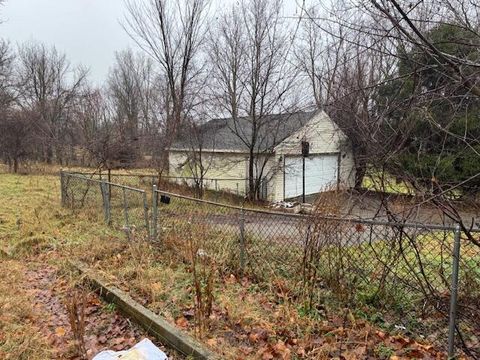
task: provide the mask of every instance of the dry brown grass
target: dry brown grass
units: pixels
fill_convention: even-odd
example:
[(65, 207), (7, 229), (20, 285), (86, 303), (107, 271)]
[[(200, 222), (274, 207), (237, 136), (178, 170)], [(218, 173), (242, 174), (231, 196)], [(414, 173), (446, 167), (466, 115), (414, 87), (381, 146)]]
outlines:
[(52, 353), (50, 345), (45, 337), (41, 334), (40, 330), (35, 324), (35, 314), (33, 310), (33, 305), (31, 301), (31, 296), (23, 286), (24, 280), (25, 268), (20, 262), (13, 260), (0, 260), (0, 272), (2, 276), (0, 283), (0, 358), (7, 360), (43, 360), (52, 358)]
[[(178, 227), (167, 238), (162, 238), (163, 246), (146, 241), (140, 237), (133, 237), (129, 242), (122, 232), (110, 228), (101, 223), (92, 223), (94, 208), (87, 212), (72, 212), (59, 206), (58, 178), (48, 176), (24, 176), (4, 175), (0, 189), (0, 199), (8, 199), (10, 203), (6, 210), (0, 210), (0, 241), (18, 256), (34, 256), (60, 264), (70, 258), (82, 260), (99, 270), (112, 282), (182, 329), (195, 334), (195, 292), (196, 284), (185, 229)], [(305, 307), (298, 297), (295, 284), (283, 278), (272, 278), (267, 282), (256, 282), (249, 278), (234, 274), (220, 263), (210, 288), (212, 298), (211, 311), (205, 331), (205, 343), (226, 359), (291, 358), (318, 359), (336, 357), (369, 344), (369, 356), (375, 356), (375, 347), (384, 341), (368, 323), (349, 312), (342, 311), (326, 302), (321, 303), (316, 307)], [(198, 238), (211, 236), (206, 232), (190, 234)], [(207, 286), (208, 276), (201, 279), (201, 286)], [(10, 338), (15, 337), (15, 331), (8, 330)], [(333, 201), (329, 213), (335, 210)], [(322, 208), (327, 208), (325, 200)]]
[[(65, 303), (61, 307), (69, 305), (71, 310), (76, 306), (76, 310), (71, 312), (70, 327), (77, 327), (77, 331), (67, 330), (66, 336), (74, 338), (77, 333), (76, 341), (65, 340), (64, 346), (73, 351), (71, 344), (81, 344), (81, 330), (82, 326), (81, 299), (74, 303), (68, 303), (72, 299), (70, 289), (76, 289), (81, 280), (69, 270), (68, 259), (79, 259), (95, 265), (102, 259), (115, 258), (116, 254), (128, 252), (135, 264), (135, 271), (141, 274), (141, 267), (151, 265), (142, 253), (144, 249), (140, 242), (127, 242), (124, 233), (106, 226), (101, 222), (97, 222), (96, 208), (85, 212), (75, 212), (61, 208), (58, 176), (50, 176), (1, 174), (0, 182), (0, 247), (11, 253), (15, 259), (7, 260), (0, 255), (0, 341), (0, 359), (22, 359), (41, 360), (58, 358), (56, 351), (47, 334), (39, 330), (39, 326), (45, 323), (44, 319), (39, 319), (29, 285), (28, 268), (36, 274), (36, 267), (49, 266), (59, 269), (67, 284), (67, 290), (61, 290), (60, 297), (65, 298)], [(183, 358), (177, 354), (171, 354), (175, 360)], [(90, 327), (89, 342), (91, 346), (91, 331), (95, 330)], [(59, 314), (54, 313), (43, 315), (54, 317)], [(76, 352), (85, 352), (79, 347)]]

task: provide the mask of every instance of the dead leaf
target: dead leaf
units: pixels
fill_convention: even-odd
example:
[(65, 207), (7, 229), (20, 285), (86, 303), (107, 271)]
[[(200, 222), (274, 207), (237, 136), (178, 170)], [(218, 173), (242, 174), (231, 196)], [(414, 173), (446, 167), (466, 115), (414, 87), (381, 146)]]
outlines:
[(117, 337), (119, 338), (115, 338), (112, 342), (113, 345), (122, 345), (125, 341), (125, 339), (121, 337)]
[(298, 349), (297, 347), (296, 354), (302, 357), (304, 357), (306, 354), (306, 352), (304, 348), (303, 347), (299, 347)]
[(352, 360), (361, 359), (365, 357), (366, 348), (363, 346), (359, 346), (354, 349), (343, 353), (342, 354), (343, 358), (345, 358), (345, 360)]
[[(242, 346), (239, 347), (239, 349), (244, 355), (248, 355), (252, 353), (253, 349), (252, 347), (242, 345)], [(243, 357), (242, 358), (243, 360)]]
[(269, 360), (274, 359), (274, 355), (270, 345), (266, 345), (259, 349), (256, 354), (257, 356), (257, 358), (261, 358), (263, 360)]
[(195, 315), (195, 311), (192, 307), (192, 309), (190, 309), (183, 311), (183, 316), (188, 320), (193, 319)]
[(253, 343), (256, 343), (259, 339), (259, 334), (257, 333), (250, 333), (248, 336), (249, 341)]
[(359, 223), (360, 224), (356, 224), (355, 226), (355, 230), (358, 232), (364, 232), (365, 230), (364, 226), (363, 225)]
[(162, 284), (158, 282), (151, 284), (152, 291), (156, 293), (160, 292), (162, 288)]
[(272, 352), (268, 351), (269, 352), (264, 352), (262, 356), (262, 360), (270, 360), (274, 358), (274, 354), (273, 356)]
[(291, 350), (286, 346), (284, 342), (280, 340), (280, 341), (277, 342), (274, 347), (274, 350), (277, 355), (281, 356), (282, 359), (286, 360), (290, 359), (291, 354)]
[(176, 325), (180, 327), (181, 328), (187, 328), (188, 326), (188, 321), (184, 316), (180, 317), (175, 321)]
[(98, 337), (98, 342), (103, 345), (104, 344), (108, 341), (107, 340), (106, 336), (102, 335)]
[(211, 338), (206, 341), (207, 345), (212, 346), (210, 347), (215, 347), (217, 344), (217, 339), (215, 338)]
[(57, 327), (55, 330), (55, 332), (56, 336), (60, 337), (64, 337), (66, 333), (66, 331), (64, 327)]

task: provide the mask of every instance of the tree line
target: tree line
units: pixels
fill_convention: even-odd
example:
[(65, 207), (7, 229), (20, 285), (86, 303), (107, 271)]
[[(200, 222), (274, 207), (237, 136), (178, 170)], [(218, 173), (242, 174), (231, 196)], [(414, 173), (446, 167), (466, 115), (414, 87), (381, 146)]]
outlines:
[[(261, 170), (265, 167), (268, 151), (264, 144), (265, 128), (271, 129), (272, 114), (323, 109), (349, 137), (355, 160), (357, 188), (368, 171), (390, 174), (433, 196), (456, 193), (477, 193), (480, 185), (479, 144), (479, 78), (480, 18), (478, 5), (469, 0), (430, 0), (415, 2), (387, 0), (344, 0), (331, 3), (298, 1), (296, 16), (287, 16), (281, 0), (245, 0), (220, 8), (207, 0), (189, 0), (178, 2), (163, 0), (127, 1), (127, 11), (121, 25), (137, 45), (137, 49), (118, 51), (105, 85), (93, 86), (84, 67), (72, 65), (62, 52), (38, 43), (27, 43), (14, 48), (5, 38), (0, 45), (0, 156), (16, 171), (22, 160), (109, 167), (138, 165), (148, 159), (150, 165), (164, 170), (168, 161), (166, 150), (180, 133), (190, 133), (193, 140), (202, 142), (199, 125), (213, 118), (226, 117), (233, 119), (232, 130), (249, 151), (249, 188), (258, 188)], [(239, 126), (247, 117), (252, 131), (245, 132)], [(209, 164), (194, 165), (202, 174)], [(205, 162), (205, 157), (194, 154), (191, 159)]]
[(34, 161), (64, 165), (113, 166), (129, 166), (139, 159), (140, 154), (150, 146), (154, 146), (159, 119), (154, 117), (158, 113), (154, 107), (158, 106), (156, 83), (153, 78), (154, 74), (151, 62), (130, 50), (120, 52), (116, 54), (116, 62), (109, 74), (105, 85), (99, 88), (93, 86), (88, 77), (88, 71), (80, 66), (73, 66), (67, 58), (53, 47), (49, 48), (39, 43), (26, 43), (14, 49), (4, 40), (1, 45), (1, 111), (0, 128), (2, 135), (0, 142), (0, 153), (4, 161), (16, 172), (22, 161)]

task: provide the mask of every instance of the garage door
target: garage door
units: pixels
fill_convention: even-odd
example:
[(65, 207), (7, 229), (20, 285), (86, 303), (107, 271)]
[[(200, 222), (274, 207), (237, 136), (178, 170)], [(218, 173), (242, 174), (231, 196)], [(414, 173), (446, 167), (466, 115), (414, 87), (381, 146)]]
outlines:
[[(305, 191), (306, 195), (320, 192), (337, 184), (338, 168), (338, 155), (313, 155), (305, 159)], [(298, 156), (285, 157), (285, 198), (292, 198), (302, 195), (302, 157)]]

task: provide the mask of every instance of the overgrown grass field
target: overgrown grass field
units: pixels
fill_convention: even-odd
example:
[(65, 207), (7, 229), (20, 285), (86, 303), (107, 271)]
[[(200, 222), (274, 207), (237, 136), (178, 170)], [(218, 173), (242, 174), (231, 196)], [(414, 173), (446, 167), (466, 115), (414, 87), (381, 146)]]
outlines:
[[(315, 307), (307, 306), (307, 298), (303, 297), (303, 286), (286, 272), (277, 273), (264, 267), (262, 276), (234, 271), (228, 262), (237, 262), (236, 239), (227, 240), (226, 231), (217, 231), (203, 225), (196, 228), (185, 226), (189, 216), (161, 225), (161, 242), (153, 243), (135, 233), (128, 239), (120, 228), (108, 227), (103, 223), (102, 210), (92, 207), (74, 211), (60, 207), (59, 177), (46, 175), (0, 175), (0, 203), (5, 204), (0, 210), (0, 246), (18, 260), (34, 256), (68, 269), (67, 259), (82, 260), (102, 272), (104, 276), (180, 328), (193, 334), (226, 359), (328, 359), (334, 357), (354, 358), (369, 357), (386, 359), (393, 356), (442, 358), (443, 354), (430, 345), (419, 342), (400, 331), (369, 304), (359, 302), (351, 306), (337, 302), (329, 289), (319, 286)], [(23, 330), (21, 336), (11, 324), (15, 319), (5, 319), (8, 324), (1, 329), (7, 334), (0, 338), (0, 354), (24, 343), (35, 328)], [(198, 307), (198, 286), (201, 294), (212, 298), (212, 309), (203, 321), (205, 326), (199, 326)], [(271, 245), (256, 253), (257, 261), (274, 251)], [(218, 257), (197, 257), (205, 248), (208, 255), (220, 249)], [(248, 235), (251, 243), (259, 240), (253, 235)], [(2, 279), (4, 288), (10, 285)], [(208, 248), (208, 241), (216, 243)]]

